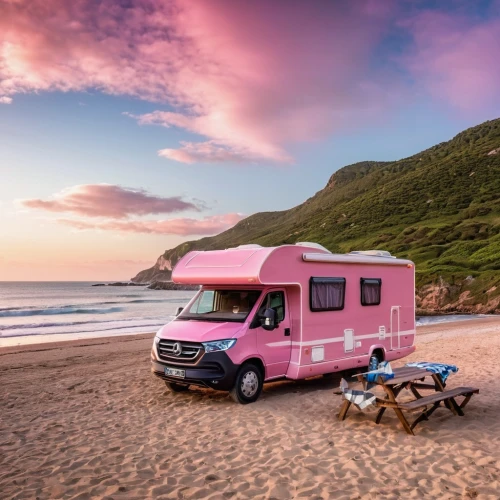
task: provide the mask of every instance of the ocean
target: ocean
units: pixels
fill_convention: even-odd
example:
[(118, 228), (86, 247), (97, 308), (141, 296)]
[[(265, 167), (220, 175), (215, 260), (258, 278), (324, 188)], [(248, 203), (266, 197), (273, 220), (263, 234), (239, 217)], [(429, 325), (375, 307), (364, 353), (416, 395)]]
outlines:
[[(177, 307), (185, 305), (194, 295), (195, 291), (179, 291), (151, 290), (141, 286), (104, 286), (92, 287), (93, 282), (0, 282), (0, 347), (66, 340), (154, 332), (173, 318)], [(448, 315), (446, 316), (426, 316), (417, 318), (417, 326), (421, 325), (478, 318), (484, 315)]]
[(194, 291), (179, 291), (151, 290), (141, 286), (105, 286), (91, 287), (96, 282), (0, 282), (0, 347), (54, 341), (140, 333), (154, 332), (173, 318), (177, 307), (185, 305), (195, 293)]

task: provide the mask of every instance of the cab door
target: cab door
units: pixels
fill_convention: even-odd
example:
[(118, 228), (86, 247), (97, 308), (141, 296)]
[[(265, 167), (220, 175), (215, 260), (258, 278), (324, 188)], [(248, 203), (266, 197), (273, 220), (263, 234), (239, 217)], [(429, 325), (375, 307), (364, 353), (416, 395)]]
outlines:
[[(252, 323), (252, 327), (256, 329), (256, 334), (257, 350), (264, 361), (266, 373), (266, 379), (277, 378), (286, 374), (291, 356), (291, 324), (285, 290), (281, 289), (277, 289), (268, 292), (259, 306), (256, 317)], [(276, 313), (276, 317), (277, 321), (275, 329), (270, 331), (264, 329), (260, 324), (260, 317), (267, 308), (273, 309)]]

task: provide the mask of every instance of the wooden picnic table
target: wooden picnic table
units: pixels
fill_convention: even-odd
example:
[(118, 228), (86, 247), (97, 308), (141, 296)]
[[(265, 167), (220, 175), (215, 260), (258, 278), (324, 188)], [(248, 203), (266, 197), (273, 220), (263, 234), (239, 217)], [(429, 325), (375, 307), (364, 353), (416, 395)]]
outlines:
[[(385, 398), (377, 398), (375, 404), (379, 409), (375, 422), (379, 424), (387, 408), (392, 408), (408, 434), (414, 435), (413, 430), (418, 423), (424, 420), (428, 420), (429, 416), (443, 403), (454, 415), (464, 416), (463, 409), (469, 401), (473, 394), (479, 393), (479, 389), (468, 387), (458, 387), (447, 391), (440, 375), (422, 368), (407, 366), (393, 369), (394, 378), (387, 379), (380, 374), (372, 384), (381, 387), (385, 392)], [(398, 402), (397, 398), (403, 389), (409, 389), (414, 397), (413, 401)], [(420, 408), (424, 408), (418, 417), (410, 424), (403, 412), (416, 410)], [(339, 419), (344, 420), (352, 403), (345, 398), (339, 414)], [(369, 384), (363, 374), (358, 374), (356, 379), (363, 384), (363, 387), (366, 391)], [(422, 396), (418, 390), (430, 390), (435, 391), (428, 396)], [(454, 399), (459, 396), (464, 396), (464, 400), (460, 404)], [(432, 383), (424, 383), (426, 377), (432, 377)]]

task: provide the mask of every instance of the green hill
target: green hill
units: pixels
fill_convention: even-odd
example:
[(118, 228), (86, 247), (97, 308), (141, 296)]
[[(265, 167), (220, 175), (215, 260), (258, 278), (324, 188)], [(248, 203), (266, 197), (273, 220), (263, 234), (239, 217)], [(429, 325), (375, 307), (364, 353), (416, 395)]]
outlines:
[(272, 246), (300, 241), (319, 242), (333, 252), (346, 252), (357, 249), (385, 249), (399, 257), (410, 258), (417, 264), (417, 303), (427, 310), (481, 312), (500, 312), (500, 118), (464, 131), (451, 140), (407, 158), (392, 162), (363, 162), (344, 167), (332, 175), (325, 188), (298, 206), (286, 211), (258, 213), (243, 220), (232, 228), (219, 235), (185, 243), (165, 252), (154, 267), (138, 274), (133, 280), (170, 279), (169, 269), (188, 251), (226, 248), (248, 243)]

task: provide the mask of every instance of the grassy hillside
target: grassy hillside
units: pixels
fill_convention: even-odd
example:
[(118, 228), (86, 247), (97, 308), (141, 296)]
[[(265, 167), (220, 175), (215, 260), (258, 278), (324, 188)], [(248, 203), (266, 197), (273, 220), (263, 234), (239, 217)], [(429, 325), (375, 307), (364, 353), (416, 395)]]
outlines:
[[(363, 162), (345, 167), (333, 174), (325, 188), (299, 206), (280, 212), (258, 213), (245, 219), (229, 230), (219, 235), (185, 243), (165, 252), (163, 257), (174, 265), (180, 257), (190, 250), (197, 249), (203, 250), (225, 248), (247, 243), (257, 243), (268, 246), (305, 241), (319, 242), (334, 252), (346, 252), (356, 249), (385, 249), (400, 257), (411, 258), (417, 265), (417, 287), (423, 291), (427, 285), (450, 285), (447, 296), (448, 305), (459, 299), (467, 305), (494, 303), (500, 295), (500, 118), (464, 131), (454, 138), (408, 158), (393, 162)], [(497, 149), (496, 154), (488, 154)]]

